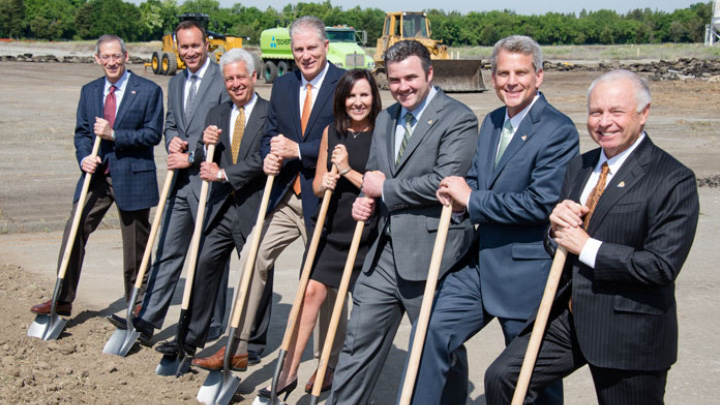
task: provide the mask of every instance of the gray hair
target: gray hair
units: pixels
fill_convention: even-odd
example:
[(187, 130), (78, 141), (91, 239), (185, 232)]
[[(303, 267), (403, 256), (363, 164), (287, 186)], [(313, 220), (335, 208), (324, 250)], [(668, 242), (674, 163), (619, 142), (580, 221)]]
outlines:
[(316, 17), (312, 16), (304, 16), (297, 19), (291, 24), (289, 28), (289, 32), (291, 40), (291, 46), (292, 44), (292, 39), (295, 34), (302, 31), (310, 30), (314, 30), (317, 34), (320, 40), (324, 42), (327, 38), (324, 22), (320, 19)]
[(100, 56), (100, 45), (114, 41), (119, 42), (123, 55), (127, 55), (126, 47), (124, 42), (119, 36), (111, 34), (105, 34), (100, 37), (96, 42), (95, 47), (95, 55)]
[(495, 73), (497, 68), (497, 56), (501, 50), (511, 53), (520, 53), (526, 55), (532, 55), (534, 69), (536, 73), (541, 71), (543, 67), (543, 58), (541, 49), (537, 42), (529, 36), (519, 35), (512, 35), (499, 40), (494, 46), (491, 59), (491, 65), (492, 73)]
[(419, 58), (423, 69), (426, 75), (428, 74), (431, 63), (431, 59), (430, 54), (426, 47), (419, 42), (414, 40), (404, 40), (396, 43), (387, 50), (384, 57), (385, 66), (387, 67), (389, 64), (401, 62), (411, 56), (415, 56)]
[(636, 111), (640, 112), (650, 104), (651, 100), (651, 95), (647, 80), (643, 78), (636, 73), (622, 69), (617, 69), (612, 71), (605, 73), (593, 81), (589, 87), (587, 93), (588, 106), (589, 108), (590, 97), (592, 92), (597, 85), (601, 83), (620, 80), (629, 80), (634, 88), (634, 93), (636, 104)]
[(233, 48), (223, 54), (219, 62), (220, 68), (222, 72), (225, 66), (233, 63), (240, 62), (244, 62), (250, 76), (256, 71), (255, 66), (255, 62), (253, 56), (247, 51), (243, 49), (237, 48)]

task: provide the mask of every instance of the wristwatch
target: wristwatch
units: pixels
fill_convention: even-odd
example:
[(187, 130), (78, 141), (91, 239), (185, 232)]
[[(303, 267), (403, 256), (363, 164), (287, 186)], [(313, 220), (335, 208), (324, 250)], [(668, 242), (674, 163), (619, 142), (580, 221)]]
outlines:
[(195, 161), (194, 152), (190, 152), (188, 155), (188, 163), (191, 165), (193, 165)]

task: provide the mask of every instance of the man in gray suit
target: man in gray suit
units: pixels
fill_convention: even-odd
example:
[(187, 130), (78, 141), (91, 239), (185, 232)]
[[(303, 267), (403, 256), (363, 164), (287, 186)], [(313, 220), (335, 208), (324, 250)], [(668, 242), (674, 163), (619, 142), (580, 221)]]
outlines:
[[(193, 231), (202, 181), (199, 176), (201, 159), (195, 159), (196, 147), (203, 133), (206, 115), (211, 108), (229, 100), (219, 66), (208, 59), (208, 44), (204, 29), (194, 21), (184, 21), (179, 24), (176, 29), (179, 56), (186, 65), (185, 73), (177, 75), (170, 80), (168, 95), (168, 108), (165, 125), (165, 140), (168, 153), (168, 170), (176, 170), (175, 182), (168, 202), (164, 224), (156, 253), (156, 259), (152, 266), (146, 294), (138, 317), (134, 323), (141, 336), (141, 343), (149, 344), (154, 330), (161, 328), (182, 270), (185, 258)], [(225, 306), (225, 288), (221, 288), (214, 317), (218, 332), (220, 332)], [(125, 322), (121, 317), (113, 316), (109, 320), (118, 327), (124, 327)], [(223, 285), (227, 285), (226, 275)]]
[[(378, 116), (362, 190), (364, 195), (356, 200), (353, 209), (353, 218), (365, 222), (377, 208), (380, 214), (379, 227), (381, 234), (371, 247), (353, 293), (353, 306), (346, 339), (336, 372), (329, 404), (363, 404), (368, 402), (404, 312), (415, 322), (419, 314), (426, 279), (442, 207), (434, 195), (441, 180), (448, 176), (464, 175), (470, 167), (477, 142), (478, 120), (470, 109), (432, 86), (433, 71), (429, 53), (423, 45), (415, 41), (402, 41), (391, 47), (385, 57), (391, 93), (397, 102)], [(450, 226), (440, 274), (444, 274), (470, 244), (473, 227), (467, 218), (457, 217)]]

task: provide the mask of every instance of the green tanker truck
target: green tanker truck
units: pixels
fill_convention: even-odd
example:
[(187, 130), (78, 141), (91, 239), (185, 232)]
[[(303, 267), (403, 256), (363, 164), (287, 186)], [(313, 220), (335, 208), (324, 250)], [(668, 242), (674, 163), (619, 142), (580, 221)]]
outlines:
[[(278, 77), (294, 69), (295, 65), (290, 44), (290, 38), (288, 28), (273, 28), (265, 30), (261, 33), (260, 42), (263, 66), (262, 75), (267, 83), (271, 83)], [(358, 44), (360, 36), (354, 28), (346, 26), (336, 26), (334, 27), (326, 27), (326, 31), (329, 42), (329, 50), (327, 59), (338, 67), (346, 69), (359, 68), (374, 69), (374, 62)], [(366, 33), (362, 30), (362, 43), (366, 42)]]

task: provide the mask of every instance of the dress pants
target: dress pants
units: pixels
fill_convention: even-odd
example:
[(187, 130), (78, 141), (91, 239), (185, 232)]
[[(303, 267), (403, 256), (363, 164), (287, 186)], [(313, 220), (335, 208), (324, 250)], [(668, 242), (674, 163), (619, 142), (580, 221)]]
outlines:
[[(570, 374), (587, 363), (578, 345), (572, 314), (566, 308), (550, 319), (533, 372), (525, 403), (531, 403), (542, 389)], [(654, 371), (620, 370), (597, 367), (589, 364), (594, 383), (599, 404), (616, 405), (639, 405), (662, 404), (666, 385), (667, 370)], [(490, 366), (485, 375), (485, 392), (487, 405), (503, 405), (511, 402), (519, 374), (531, 334), (531, 330), (526, 330), (514, 340)], [(607, 342), (608, 346), (622, 342)]]
[[(480, 270), (472, 263), (457, 271), (447, 274), (437, 291), (424, 346), (413, 398), (413, 404), (449, 404), (466, 403), (469, 394), (468, 389), (467, 356), (464, 344), (495, 318), (485, 310), (482, 300)], [(523, 319), (498, 318), (505, 338), (506, 346), (520, 333), (527, 321)], [(562, 382), (560, 381), (543, 393), (537, 404), (563, 404)]]
[[(245, 353), (248, 349), (248, 342), (263, 294), (268, 276), (268, 270), (272, 268), (276, 259), (284, 250), (288, 246), (298, 238), (302, 238), (304, 244), (307, 245), (308, 236), (304, 222), (301, 199), (292, 192), (288, 192), (281, 202), (265, 219), (262, 234), (262, 238), (253, 270), (253, 277), (249, 290), (244, 321), (236, 336), (240, 341), (235, 353)], [(315, 358), (319, 359), (327, 332), (336, 295), (336, 290), (328, 288), (328, 295), (320, 310), (314, 333), (315, 337), (313, 341)], [(336, 364), (342, 345), (341, 339), (335, 339), (329, 363), (331, 367)], [(247, 252), (241, 254), (241, 268), (244, 269)], [(338, 336), (342, 336), (344, 323), (342, 321), (337, 332)], [(252, 235), (245, 246), (252, 246)]]
[[(115, 201), (114, 191), (111, 177), (99, 171), (93, 175), (84, 207), (60, 294), (58, 298), (59, 302), (71, 302), (75, 299), (85, 253), (85, 248), (90, 234), (95, 231), (106, 213)], [(136, 211), (125, 211), (118, 209), (123, 246), (123, 266), (125, 301), (130, 299), (149, 234), (150, 227), (149, 220), (150, 208)], [(82, 200), (73, 204), (72, 212), (64, 231), (58, 262), (58, 272), (72, 227), (73, 217), (78, 203), (83, 204)], [(142, 298), (147, 278), (147, 271), (138, 299), (138, 304)]]
[[(177, 190), (167, 203), (160, 236), (157, 247), (155, 259), (151, 268), (147, 291), (140, 315), (140, 323), (150, 324), (155, 329), (161, 329), (179, 280), (181, 276), (186, 256), (188, 252), (194, 229), (198, 203), (189, 183)], [(225, 287), (217, 298), (224, 304), (219, 306), (214, 315), (215, 322), (221, 327), (225, 311)], [(229, 259), (225, 267), (229, 272)], [(227, 286), (227, 277), (225, 283)]]
[(403, 315), (406, 311), (413, 325), (416, 321), (422, 304), (425, 281), (410, 281), (400, 278), (396, 270), (391, 241), (382, 235), (379, 248), (381, 252), (374, 267), (368, 272), (362, 272), (359, 276), (353, 292), (353, 305), (344, 346), (335, 372), (331, 395), (327, 403), (332, 404), (367, 404), (377, 382)]

